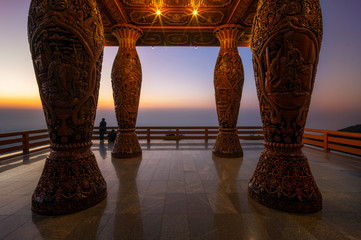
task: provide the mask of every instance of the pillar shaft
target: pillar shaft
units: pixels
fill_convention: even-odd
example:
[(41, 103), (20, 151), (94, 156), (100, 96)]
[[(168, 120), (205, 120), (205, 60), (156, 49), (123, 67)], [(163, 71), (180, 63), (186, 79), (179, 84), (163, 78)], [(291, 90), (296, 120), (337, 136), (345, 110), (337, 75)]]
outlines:
[(219, 41), (221, 46), (215, 68), (214, 75), (215, 99), (216, 97), (217, 112), (219, 124), (219, 132), (213, 151), (213, 155), (220, 157), (243, 157), (243, 152), (238, 137), (236, 128), (244, 80), (244, 74), (242, 62), (237, 48), (237, 44), (239, 39), (244, 33), (240, 27), (236, 25), (225, 25), (216, 29), (215, 33)]
[(263, 124), (265, 140), (265, 150), (260, 157), (258, 165), (249, 185), (249, 193), (252, 198), (264, 205), (286, 211), (305, 213), (319, 211), (322, 207), (322, 197), (312, 175), (307, 159), (301, 151), (303, 134), (315, 78), (322, 35), (322, 19), (320, 5), (318, 0), (309, 0), (305, 1), (297, 0), (260, 0), (252, 32), (252, 48), (255, 77)]
[(51, 152), (47, 159), (40, 179), (32, 197), (32, 210), (41, 214), (52, 215), (64, 214), (87, 208), (106, 198), (106, 184), (101, 174), (94, 156), (90, 149), (98, 97), (104, 42), (103, 29), (98, 9), (95, 0), (64, 1), (38, 0), (33, 0), (30, 5), (28, 27), (29, 42), (40, 95), (51, 141)]
[(135, 127), (137, 118), (140, 95), (142, 76), (140, 61), (136, 49), (136, 42), (143, 32), (141, 30), (131, 25), (117, 25), (113, 27), (112, 32), (117, 38), (119, 42), (119, 49), (112, 68), (112, 79), (113, 95), (114, 99), (116, 116), (119, 128), (117, 136), (113, 147), (112, 156), (116, 158), (128, 158), (140, 156), (142, 154), (138, 139), (135, 133)]

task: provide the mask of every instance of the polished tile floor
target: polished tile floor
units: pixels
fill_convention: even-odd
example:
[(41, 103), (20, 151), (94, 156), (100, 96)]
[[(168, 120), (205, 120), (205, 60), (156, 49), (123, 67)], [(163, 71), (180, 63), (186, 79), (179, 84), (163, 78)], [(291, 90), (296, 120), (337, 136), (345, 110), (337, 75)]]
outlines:
[(175, 143), (151, 144), (149, 148), (143, 143), (143, 157), (138, 159), (111, 159), (111, 146), (106, 143), (95, 142), (92, 148), (104, 177), (108, 185), (108, 198), (96, 206), (78, 213), (54, 217), (38, 215), (30, 211), (30, 198), (41, 173), (48, 150), (42, 151), (0, 162), (0, 239), (171, 239), (310, 239), (361, 239), (361, 158), (351, 157), (334, 153), (327, 153), (308, 147), (304, 147), (304, 153), (308, 156), (313, 174), (323, 195), (323, 211), (307, 215), (286, 213), (264, 207), (248, 198), (247, 185), (254, 171), (263, 146), (260, 142), (243, 142), (244, 159), (227, 159), (213, 158), (211, 153), (212, 143), (207, 147), (204, 143), (188, 142), (181, 142), (177, 149)]

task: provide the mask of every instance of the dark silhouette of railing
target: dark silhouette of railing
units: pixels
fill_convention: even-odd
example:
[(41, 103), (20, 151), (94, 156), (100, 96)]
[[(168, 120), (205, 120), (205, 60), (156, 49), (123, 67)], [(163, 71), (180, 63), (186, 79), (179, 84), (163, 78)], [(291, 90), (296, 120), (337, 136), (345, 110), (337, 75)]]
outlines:
[[(218, 127), (208, 126), (203, 126), (195, 127), (193, 126), (189, 127), (169, 126), (165, 127), (137, 127), (136, 132), (138, 139), (142, 140), (144, 139), (148, 141), (155, 140), (175, 140), (177, 141), (189, 139), (195, 140), (196, 139), (203, 140), (207, 141), (211, 139), (216, 139), (218, 132)], [(254, 140), (258, 140), (263, 139), (263, 132), (262, 127), (256, 126), (244, 126), (240, 127), (237, 127), (238, 133), (240, 139)], [(99, 130), (96, 126), (93, 133), (93, 139), (99, 139)], [(109, 127), (107, 133), (113, 129), (118, 129), (115, 127)]]
[[(191, 127), (168, 126), (166, 127), (137, 127), (136, 132), (140, 140), (146, 140), (149, 145), (152, 140), (173, 140), (177, 142), (184, 140), (203, 140), (208, 144), (208, 140), (215, 139), (218, 133), (218, 127), (209, 126)], [(361, 134), (334, 131), (311, 129), (306, 129), (303, 140), (304, 144), (323, 148), (326, 152), (332, 150), (361, 156)], [(49, 147), (50, 142), (48, 132), (45, 128), (41, 130), (25, 131), (0, 134), (0, 161), (16, 154), (25, 154), (37, 150)], [(244, 126), (237, 127), (239, 138), (246, 140), (263, 140), (263, 128), (259, 126)], [(99, 130), (96, 126), (93, 133), (93, 140), (99, 139)], [(108, 127), (105, 136), (113, 129), (117, 130), (117, 127)]]

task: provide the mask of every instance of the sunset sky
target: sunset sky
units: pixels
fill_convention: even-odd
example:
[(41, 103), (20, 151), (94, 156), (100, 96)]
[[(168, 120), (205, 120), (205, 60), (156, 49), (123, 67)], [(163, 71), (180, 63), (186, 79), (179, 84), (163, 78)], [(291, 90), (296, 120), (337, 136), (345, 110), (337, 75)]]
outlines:
[[(321, 122), (334, 122), (328, 126), (332, 128), (361, 124), (361, 0), (321, 0), (323, 14), (324, 28), (323, 40), (317, 76), (311, 103), (309, 118), (314, 123), (313, 127), (322, 127)], [(143, 76), (140, 111), (147, 109), (211, 109), (215, 108), (213, 77), (214, 68), (219, 49), (218, 47), (209, 48), (203, 47), (194, 48), (166, 47), (137, 47), (138, 53), (141, 60)], [(41, 108), (40, 100), (27, 41), (27, 17), (30, 0), (0, 0), (0, 54), (0, 108)], [(251, 53), (249, 48), (239, 48), (245, 71), (245, 82), (241, 106), (241, 115), (243, 110), (257, 110), (258, 106), (251, 59)], [(99, 102), (99, 109), (113, 108), (113, 104), (110, 75), (112, 65), (117, 49), (116, 47), (105, 47)]]

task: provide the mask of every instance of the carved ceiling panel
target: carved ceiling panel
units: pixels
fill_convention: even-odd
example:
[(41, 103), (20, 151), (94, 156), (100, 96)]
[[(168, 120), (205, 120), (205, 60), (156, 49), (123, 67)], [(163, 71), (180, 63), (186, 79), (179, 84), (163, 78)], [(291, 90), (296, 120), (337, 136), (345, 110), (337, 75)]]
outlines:
[[(258, 0), (97, 0), (102, 17), (107, 45), (118, 45), (118, 41), (110, 32), (111, 27), (116, 24), (123, 23), (134, 25), (142, 29), (144, 35), (138, 40), (137, 45), (142, 46), (217, 46), (220, 45), (213, 32), (218, 26), (226, 24), (238, 24), (245, 28), (245, 34), (241, 38), (239, 42), (239, 46), (249, 46), (252, 24)], [(194, 9), (197, 9), (197, 14), (193, 15)], [(155, 13), (157, 10), (161, 10), (160, 14)]]
[(224, 14), (223, 12), (219, 11), (206, 11), (208, 12), (201, 13), (197, 18), (200, 25), (206, 25), (215, 26), (215, 25), (219, 26), (223, 22)]
[(255, 14), (249, 14), (245, 20), (244, 23), (245, 25), (252, 26), (253, 22), (253, 21)]
[(138, 7), (140, 6), (147, 7), (154, 3), (153, 2), (152, 0), (124, 0), (124, 3), (129, 6), (134, 7)]
[(202, 0), (202, 5), (206, 6), (207, 7), (222, 7), (229, 6), (232, 2), (232, 0)]
[(155, 17), (155, 16), (154, 12), (148, 11), (131, 11), (130, 14), (131, 23), (134, 25), (138, 26), (139, 25), (160, 25), (160, 19)]
[(180, 11), (172, 11), (164, 13), (164, 20), (163, 20), (166, 25), (172, 26), (176, 25), (177, 26), (186, 26), (191, 20), (192, 19), (192, 15), (188, 13)]
[(194, 45), (199, 46), (208, 46), (217, 45), (217, 41), (214, 37), (213, 33), (204, 33), (202, 34), (194, 34), (193, 37), (193, 41)]
[(153, 46), (157, 46), (161, 44), (162, 44), (163, 39), (162, 38), (162, 34), (158, 33), (149, 33), (149, 34), (142, 35), (144, 36), (137, 42), (139, 43), (139, 41), (144, 45)]
[(169, 7), (184, 7), (191, 6), (191, 0), (163, 0), (163, 2), (164, 6)]

